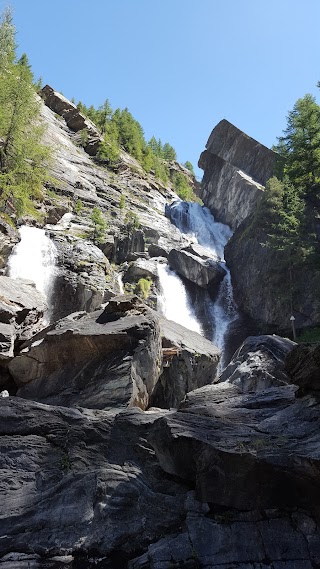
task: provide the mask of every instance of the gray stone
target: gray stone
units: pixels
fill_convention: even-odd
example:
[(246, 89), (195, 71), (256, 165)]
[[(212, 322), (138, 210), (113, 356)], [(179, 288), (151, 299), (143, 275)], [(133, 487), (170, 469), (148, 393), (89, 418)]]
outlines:
[(243, 220), (254, 211), (261, 198), (263, 186), (272, 175), (277, 158), (276, 154), (238, 129), (226, 120), (221, 120), (213, 130), (206, 145), (206, 150), (201, 154), (199, 165), (204, 171), (200, 195), (206, 206), (210, 209), (217, 220), (230, 225), (232, 229), (238, 227)]
[(160, 317), (160, 333), (162, 338), (163, 356), (163, 370), (156, 385), (150, 400), (150, 406), (166, 408), (169, 407), (177, 407), (188, 392), (196, 388), (212, 383), (216, 376), (218, 364), (221, 354), (220, 350), (209, 341), (198, 334), (187, 329), (176, 323)]
[(218, 262), (208, 258), (205, 259), (189, 252), (185, 250), (172, 249), (169, 254), (168, 259), (170, 265), (174, 270), (187, 279), (201, 287), (213, 292), (217, 292), (218, 288), (226, 273), (224, 268), (222, 268)]
[(252, 391), (257, 392), (278, 385), (284, 385), (290, 383), (290, 379), (285, 371), (285, 357), (292, 351), (296, 344), (290, 340), (275, 335), (271, 336), (265, 335), (266, 336), (248, 337), (236, 352), (231, 361), (220, 376), (219, 381), (226, 381), (236, 384), (243, 393)]
[(4, 276), (0, 276), (0, 313), (1, 331), (0, 329), (2, 349), (0, 357), (4, 359), (12, 357), (15, 339), (22, 341), (29, 338), (38, 331), (42, 324), (41, 320), (47, 309), (47, 307), (44, 296), (37, 290), (32, 282), (21, 279), (14, 279)]

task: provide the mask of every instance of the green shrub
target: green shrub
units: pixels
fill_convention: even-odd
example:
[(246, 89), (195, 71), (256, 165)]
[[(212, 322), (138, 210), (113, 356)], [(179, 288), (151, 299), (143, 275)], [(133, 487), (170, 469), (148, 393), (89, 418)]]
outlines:
[(90, 217), (94, 225), (93, 234), (93, 240), (99, 243), (103, 241), (103, 239), (105, 232), (107, 228), (107, 222), (106, 222), (100, 209), (96, 207), (94, 207), (92, 213)]
[(83, 208), (83, 204), (81, 200), (82, 199), (78, 199), (74, 207), (74, 210), (77, 215), (79, 215)]
[(147, 299), (149, 295), (152, 282), (150, 278), (146, 279), (144, 278), (140, 278), (136, 285), (135, 289), (135, 293), (140, 296), (144, 299), (146, 300)]
[(126, 213), (125, 220), (126, 227), (128, 231), (129, 232), (140, 228), (140, 222), (137, 214), (133, 212), (129, 211)]

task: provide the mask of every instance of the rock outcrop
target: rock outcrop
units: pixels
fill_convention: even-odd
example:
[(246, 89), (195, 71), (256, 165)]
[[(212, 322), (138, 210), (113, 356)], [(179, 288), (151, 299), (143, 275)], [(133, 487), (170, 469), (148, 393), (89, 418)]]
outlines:
[(239, 308), (249, 316), (271, 330), (291, 335), (291, 328), (290, 317), (294, 314), (297, 329), (317, 325), (320, 320), (320, 306), (318, 293), (319, 287), (319, 276), (312, 266), (305, 266), (304, 270), (294, 271), (294, 282), (290, 286), (290, 271), (283, 268), (283, 257), (274, 249), (265, 245), (266, 241), (266, 232), (257, 226), (251, 227), (251, 218), (248, 218), (235, 232), (227, 244), (225, 250), (225, 258), (231, 272), (234, 296)]
[(208, 290), (213, 293), (217, 292), (218, 288), (226, 273), (225, 269), (217, 262), (207, 257), (206, 259), (185, 250), (172, 249), (169, 254), (168, 261), (170, 265), (175, 271), (188, 280), (199, 286)]
[(272, 175), (277, 157), (275, 153), (247, 135), (226, 120), (221, 120), (213, 130), (207, 142), (206, 149), (201, 155), (199, 161), (199, 166), (204, 172), (200, 193), (200, 197), (218, 221), (228, 224), (232, 229), (236, 229), (246, 217), (254, 211), (261, 197), (263, 188), (266, 182)]
[(35, 288), (34, 283), (20, 279), (14, 279), (4, 276), (0, 276), (0, 359), (8, 359), (14, 356), (15, 341), (23, 341), (31, 337), (38, 331), (41, 326), (41, 319), (48, 308), (44, 296)]
[(258, 392), (276, 386), (280, 386), (290, 383), (289, 377), (285, 370), (285, 364), (286, 356), (292, 351), (296, 344), (288, 339), (273, 335), (266, 335), (262, 336), (252, 336), (247, 338), (236, 352), (228, 365), (220, 376), (219, 381), (222, 382), (234, 383), (240, 391), (244, 393), (251, 392)]
[(320, 391), (320, 376), (319, 372), (320, 364), (320, 344), (305, 344), (303, 345), (298, 345), (295, 349), (291, 350), (286, 359), (285, 364), (285, 369), (292, 382), (301, 388), (301, 393), (316, 393)]
[[(22, 346), (20, 354), (9, 363), (9, 371), (19, 388), (17, 396), (53, 405), (78, 406), (95, 409), (107, 409), (136, 406), (146, 409), (150, 404), (150, 399), (160, 378), (162, 387), (153, 398), (153, 404), (163, 407), (177, 406), (190, 389), (212, 382), (216, 374), (220, 352), (212, 343), (174, 323), (168, 323), (161, 317), (141, 303), (138, 297), (126, 296), (113, 297), (104, 309), (88, 314), (83, 312), (70, 315), (36, 336)], [(173, 370), (181, 370), (176, 382)], [(171, 350), (168, 356), (168, 346)]]
[[(178, 410), (112, 408), (108, 410), (57, 407), (15, 397), (0, 398), (0, 425), (2, 452), (0, 459), (0, 522), (1, 526), (0, 557), (6, 569), (14, 569), (19, 558), (35, 569), (45, 557), (49, 564), (55, 562), (54, 556), (69, 555), (69, 561), (93, 567), (99, 557), (108, 569), (116, 566), (131, 569), (166, 569), (171, 566), (249, 569), (314, 569), (320, 562), (319, 502), (320, 482), (318, 472), (320, 440), (317, 424), (319, 420), (319, 400), (311, 395), (296, 397), (297, 386), (278, 383), (277, 372), (283, 374), (283, 357), (291, 347), (287, 341), (274, 337), (253, 340), (241, 352), (243, 357), (239, 365), (240, 376), (246, 361), (251, 368), (252, 381), (250, 391), (245, 393), (234, 379), (237, 372), (234, 362), (228, 373), (232, 380), (205, 386), (188, 394)], [(262, 350), (274, 360), (268, 372), (275, 375), (275, 384), (258, 392), (252, 390), (259, 385), (262, 369), (252, 363), (252, 354)], [(169, 343), (177, 333), (167, 329), (163, 335)]]

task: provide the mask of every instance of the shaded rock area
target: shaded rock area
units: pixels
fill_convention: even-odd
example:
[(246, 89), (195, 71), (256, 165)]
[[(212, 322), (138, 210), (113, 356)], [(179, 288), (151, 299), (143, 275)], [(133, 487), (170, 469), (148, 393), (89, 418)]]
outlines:
[(294, 384), (298, 385), (301, 389), (301, 393), (310, 392), (320, 392), (320, 376), (319, 372), (320, 366), (320, 344), (311, 345), (313, 344), (305, 345), (299, 345), (289, 352), (285, 362), (285, 369)]
[(146, 316), (137, 298), (125, 300), (121, 296), (118, 304), (117, 297), (103, 310), (91, 313), (76, 313), (61, 320), (50, 330), (33, 339), (29, 346), (22, 346), (22, 352), (10, 363), (9, 370), (19, 387), (18, 396), (56, 405), (71, 406), (79, 405), (88, 408), (102, 409), (135, 405), (144, 409), (148, 406), (149, 398), (159, 377), (161, 364), (161, 346), (158, 326), (151, 316)]
[(209, 341), (198, 334), (189, 330), (178, 324), (160, 317), (160, 330), (162, 341), (163, 370), (156, 385), (151, 397), (150, 404), (152, 406), (164, 408), (177, 407), (188, 392), (194, 389), (211, 383), (215, 380), (219, 361), (221, 354), (220, 350)]
[(9, 257), (15, 244), (19, 241), (19, 236), (17, 230), (10, 225), (4, 220), (0, 218), (0, 269), (5, 269)]
[(47, 305), (44, 296), (37, 290), (32, 282), (20, 279), (14, 279), (4, 276), (0, 276), (0, 359), (12, 358), (14, 354), (15, 341), (22, 341), (32, 337), (41, 328), (41, 320), (47, 309)]
[[(283, 360), (290, 347), (287, 340), (276, 337), (250, 339), (240, 352), (244, 355), (238, 369), (241, 376), (243, 363), (252, 364), (252, 354), (265, 351), (274, 362), (268, 369), (275, 379), (274, 386), (255, 392), (254, 385), (260, 386), (261, 368), (251, 365), (251, 392), (244, 392), (235, 380), (236, 370), (232, 361), (229, 370), (230, 380), (205, 386), (188, 393), (178, 410), (126, 408), (96, 409), (58, 407), (16, 397), (0, 398), (0, 425), (2, 452), (0, 458), (0, 522), (1, 526), (0, 555), (5, 569), (13, 569), (15, 556), (38, 568), (45, 562), (56, 569), (60, 566), (56, 556), (69, 555), (70, 567), (94, 566), (99, 557), (105, 568), (164, 569), (171, 567), (230, 569), (314, 569), (320, 563), (319, 502), (320, 481), (318, 471), (320, 454), (319, 400), (311, 394), (296, 398), (297, 386), (279, 383), (277, 374), (283, 374)], [(186, 338), (198, 350), (197, 340), (182, 327), (171, 329), (171, 323), (162, 321), (162, 345), (169, 348)], [(114, 300), (113, 316), (117, 302), (119, 315), (135, 309), (133, 299)], [(101, 312), (101, 317), (107, 318), (107, 312)]]
[(182, 250), (172, 249), (169, 254), (168, 259), (170, 265), (174, 270), (187, 279), (201, 287), (207, 289), (211, 292), (217, 292), (218, 288), (226, 273), (223, 267), (221, 267), (219, 263), (207, 257), (205, 259), (186, 250)]
[(227, 244), (225, 250), (225, 258), (231, 272), (234, 296), (239, 308), (251, 318), (282, 333), (290, 333), (291, 326), (290, 319), (291, 315), (295, 316), (297, 329), (317, 325), (320, 320), (319, 289), (320, 285), (318, 272), (311, 266), (307, 266), (302, 270), (294, 271), (294, 287), (287, 286), (291, 275), (283, 269), (283, 259), (275, 249), (265, 246), (267, 233), (257, 226), (251, 227), (252, 219), (248, 218), (235, 232)]
[(206, 149), (201, 155), (199, 161), (199, 166), (204, 172), (200, 193), (200, 197), (218, 221), (228, 224), (232, 229), (236, 229), (244, 219), (253, 212), (261, 198), (263, 187), (272, 174), (278, 155), (244, 133), (226, 120), (221, 120), (213, 130), (207, 142)]

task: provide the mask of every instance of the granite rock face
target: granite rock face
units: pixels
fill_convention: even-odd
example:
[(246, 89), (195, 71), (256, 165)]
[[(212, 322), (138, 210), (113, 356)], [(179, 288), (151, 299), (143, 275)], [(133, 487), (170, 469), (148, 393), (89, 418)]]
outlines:
[(318, 292), (319, 288), (319, 280), (317, 272), (311, 267), (306, 266), (304, 270), (295, 271), (293, 298), (290, 297), (288, 284), (290, 277), (289, 272), (283, 269), (283, 260), (275, 249), (265, 246), (266, 240), (266, 232), (258, 227), (250, 228), (252, 220), (250, 216), (234, 233), (225, 248), (225, 258), (231, 273), (234, 296), (238, 306), (242, 310), (253, 319), (283, 334), (291, 333), (290, 317), (293, 313), (296, 319), (296, 327), (300, 328), (317, 325), (320, 320), (320, 307)]
[(286, 356), (292, 352), (296, 344), (290, 340), (276, 335), (249, 336), (236, 352), (231, 361), (220, 376), (219, 381), (224, 382), (235, 383), (244, 394), (251, 391), (258, 392), (271, 387), (284, 385), (291, 382), (285, 368)]
[(227, 224), (233, 229), (239, 226), (244, 219), (254, 211), (261, 197), (264, 184), (272, 175), (277, 156), (278, 155), (247, 135), (226, 120), (221, 120), (213, 130), (206, 145), (206, 150), (200, 155), (199, 166), (204, 172), (200, 193), (201, 198), (217, 220)]
[(0, 359), (12, 358), (14, 354), (14, 345), (17, 340), (23, 341), (31, 337), (38, 331), (41, 326), (41, 320), (47, 309), (45, 298), (35, 287), (33, 283), (20, 279), (14, 279), (4, 276), (0, 276)]
[(186, 250), (182, 250), (172, 249), (169, 254), (168, 259), (169, 265), (178, 273), (188, 280), (201, 287), (207, 289), (211, 292), (216, 292), (226, 273), (223, 267), (221, 267), (219, 263), (209, 258), (204, 258), (197, 255)]
[[(6, 569), (22, 567), (40, 568), (44, 559), (56, 569), (60, 566), (54, 556), (69, 555), (74, 568), (80, 566), (93, 567), (102, 556), (105, 568), (122, 567), (132, 569), (167, 569), (171, 567), (241, 569), (314, 569), (320, 563), (319, 502), (320, 483), (318, 469), (320, 457), (319, 400), (311, 394), (296, 398), (297, 386), (278, 383), (276, 373), (283, 373), (283, 359), (290, 346), (285, 340), (275, 337), (254, 339), (242, 352), (243, 358), (238, 370), (247, 361), (258, 381), (261, 370), (252, 364), (252, 352), (263, 349), (273, 360), (274, 385), (255, 393), (253, 382), (249, 392), (244, 392), (235, 380), (236, 368), (230, 367), (232, 379), (200, 388), (190, 392), (177, 410), (115, 408), (107, 410), (57, 407), (15, 397), (0, 398), (1, 455), (0, 460), (0, 523), (1, 527), (0, 558)], [(177, 341), (178, 330), (163, 330), (167, 342)], [(189, 334), (184, 329), (180, 334), (180, 341)]]

